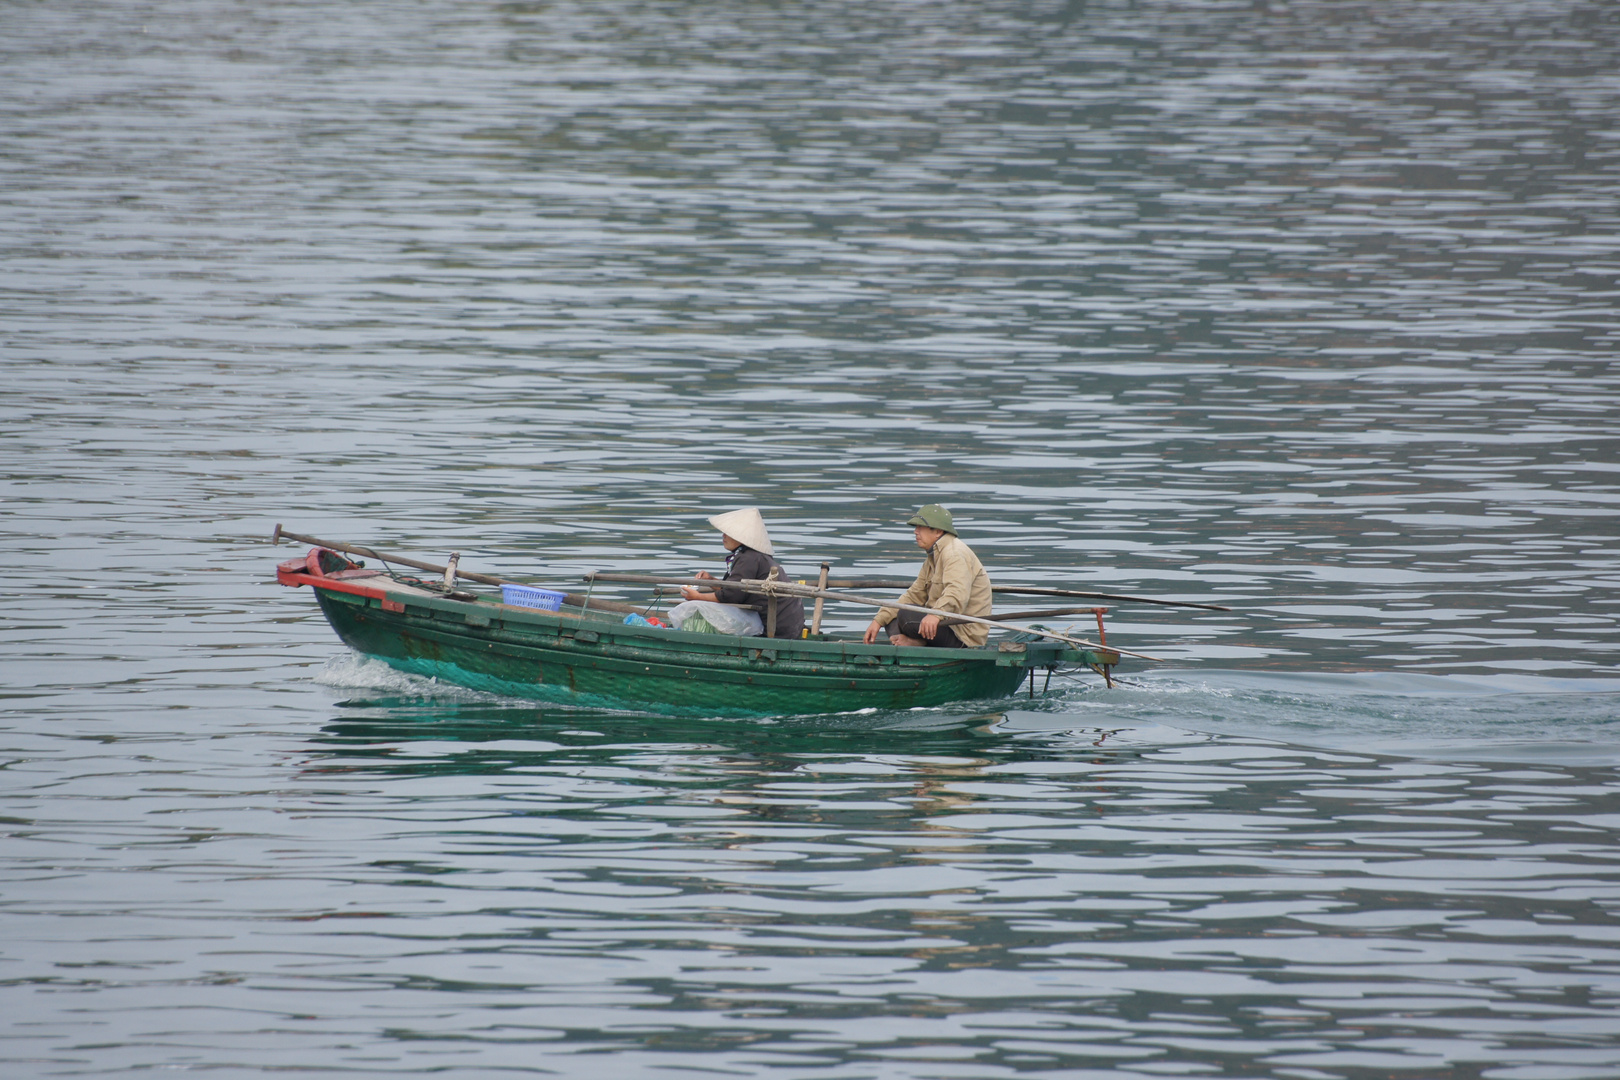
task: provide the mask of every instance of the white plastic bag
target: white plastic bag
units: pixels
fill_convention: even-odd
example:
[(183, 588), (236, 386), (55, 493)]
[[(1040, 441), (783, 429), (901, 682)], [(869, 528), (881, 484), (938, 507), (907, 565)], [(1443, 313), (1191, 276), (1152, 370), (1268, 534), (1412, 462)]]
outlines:
[(757, 612), (739, 607), (707, 601), (683, 601), (669, 610), (668, 616), (677, 629), (688, 629), (701, 632), (709, 631), (740, 636), (761, 636), (764, 632), (763, 620)]

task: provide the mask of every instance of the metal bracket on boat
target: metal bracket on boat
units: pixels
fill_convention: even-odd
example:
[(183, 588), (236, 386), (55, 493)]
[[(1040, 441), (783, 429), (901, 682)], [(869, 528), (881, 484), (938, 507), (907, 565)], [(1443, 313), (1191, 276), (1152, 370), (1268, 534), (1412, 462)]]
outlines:
[(579, 630), (573, 635), (574, 641), (580, 643), (593, 644), (599, 642), (599, 635), (596, 631), (586, 630)]

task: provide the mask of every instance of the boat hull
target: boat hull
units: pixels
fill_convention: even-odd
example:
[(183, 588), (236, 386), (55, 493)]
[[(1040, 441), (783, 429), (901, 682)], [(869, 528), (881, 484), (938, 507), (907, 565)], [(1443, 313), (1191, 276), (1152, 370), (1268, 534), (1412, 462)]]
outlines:
[(324, 575), (282, 564), (281, 583), (312, 586), (325, 617), (344, 643), (399, 670), (489, 692), (588, 707), (626, 708), (676, 715), (766, 716), (909, 708), (1005, 697), (1017, 690), (1033, 668), (1065, 661), (1117, 663), (1117, 654), (1076, 653), (1034, 642), (966, 650), (898, 647), (837, 640), (744, 638), (624, 624), (617, 619), (508, 606), (487, 600), (456, 600), (380, 576)]

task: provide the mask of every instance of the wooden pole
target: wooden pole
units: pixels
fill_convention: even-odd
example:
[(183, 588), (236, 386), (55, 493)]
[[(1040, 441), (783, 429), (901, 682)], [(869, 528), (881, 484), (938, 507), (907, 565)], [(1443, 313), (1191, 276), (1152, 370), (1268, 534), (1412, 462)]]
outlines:
[[(768, 596), (787, 595), (802, 597), (821, 597), (826, 599), (882, 608), (890, 607), (963, 622), (968, 622), (1023, 633), (1037, 633), (1041, 636), (1074, 644), (1093, 650), (1104, 650), (1103, 646), (1089, 641), (1043, 630), (1033, 630), (989, 619), (890, 600), (832, 591), (784, 582), (753, 579), (727, 581), (727, 586)], [(705, 579), (684, 579), (651, 575), (595, 572), (586, 576), (586, 580), (597, 581), (681, 586), (703, 584)], [(1106, 649), (1113, 652), (1155, 662), (1162, 662), (1162, 658), (1116, 649)]]
[[(284, 538), (297, 542), (372, 558), (385, 563), (393, 563), (443, 575), (447, 567), (405, 557), (381, 553), (366, 547), (339, 542), (328, 541), (286, 530), (277, 523), (272, 538), (272, 543), (277, 544)], [(622, 613), (640, 613), (641, 607), (591, 598), (590, 603), (593, 608)], [(458, 576), (463, 579), (492, 585), (515, 584), (529, 584), (486, 575), (458, 570)], [(583, 607), (587, 598), (586, 594), (564, 593), (564, 602), (572, 606)]]
[(1099, 609), (1090, 606), (1079, 608), (1066, 608), (1009, 612), (1004, 613), (998, 612), (993, 613), (994, 618), (1004, 621), (1018, 621), (1046, 617), (1056, 617), (1080, 614), (1092, 614)]
[[(992, 594), (1021, 595), (1097, 599), (1165, 606), (1184, 607), (1218, 611), (1232, 611), (1229, 607), (1210, 603), (1175, 601), (1119, 594), (1027, 586), (1010, 586), (992, 585)], [(824, 587), (865, 589), (909, 588), (915, 581), (895, 579), (847, 579), (827, 581)]]
[[(445, 571), (446, 567), (402, 556), (383, 554), (366, 547), (339, 542), (327, 541), (285, 530), (277, 523), (272, 539), (273, 544), (277, 544), (284, 538), (361, 556), (441, 574)], [(512, 583), (496, 577), (458, 570), (458, 576), (465, 579), (496, 585)]]
[[(766, 627), (765, 636), (772, 639), (776, 638), (777, 620), (777, 601), (774, 595), (768, 594), (766, 604)], [(775, 579), (779, 572), (777, 568), (771, 568), (771, 578)]]
[[(824, 597), (817, 597), (813, 609), (813, 615), (811, 629), (811, 634), (819, 634), (824, 602)], [(817, 588), (824, 590), (827, 585), (830, 564), (823, 561), (820, 565), (820, 571)]]

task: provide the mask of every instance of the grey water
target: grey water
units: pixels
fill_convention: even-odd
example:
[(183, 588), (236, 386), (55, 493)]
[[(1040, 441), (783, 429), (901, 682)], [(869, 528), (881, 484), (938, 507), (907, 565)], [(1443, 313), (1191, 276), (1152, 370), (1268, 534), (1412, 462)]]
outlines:
[[(1127, 0), (287, 2), (0, 3), (0, 538), (0, 1076), (151, 1075), (965, 1078), (1583, 1079), (1620, 1076), (1620, 8), (1601, 0)], [(306, 593), (274, 584), (273, 526), (572, 589), (590, 570), (688, 571), (721, 565), (709, 514), (757, 504), (792, 574), (907, 575), (918, 561), (904, 518), (942, 501), (997, 580), (1222, 604), (1231, 612), (1110, 604), (1109, 642), (1160, 657), (996, 702), (834, 716), (680, 720), (501, 699), (397, 674), (342, 649)], [(867, 614), (833, 606), (829, 626), (854, 632)]]

